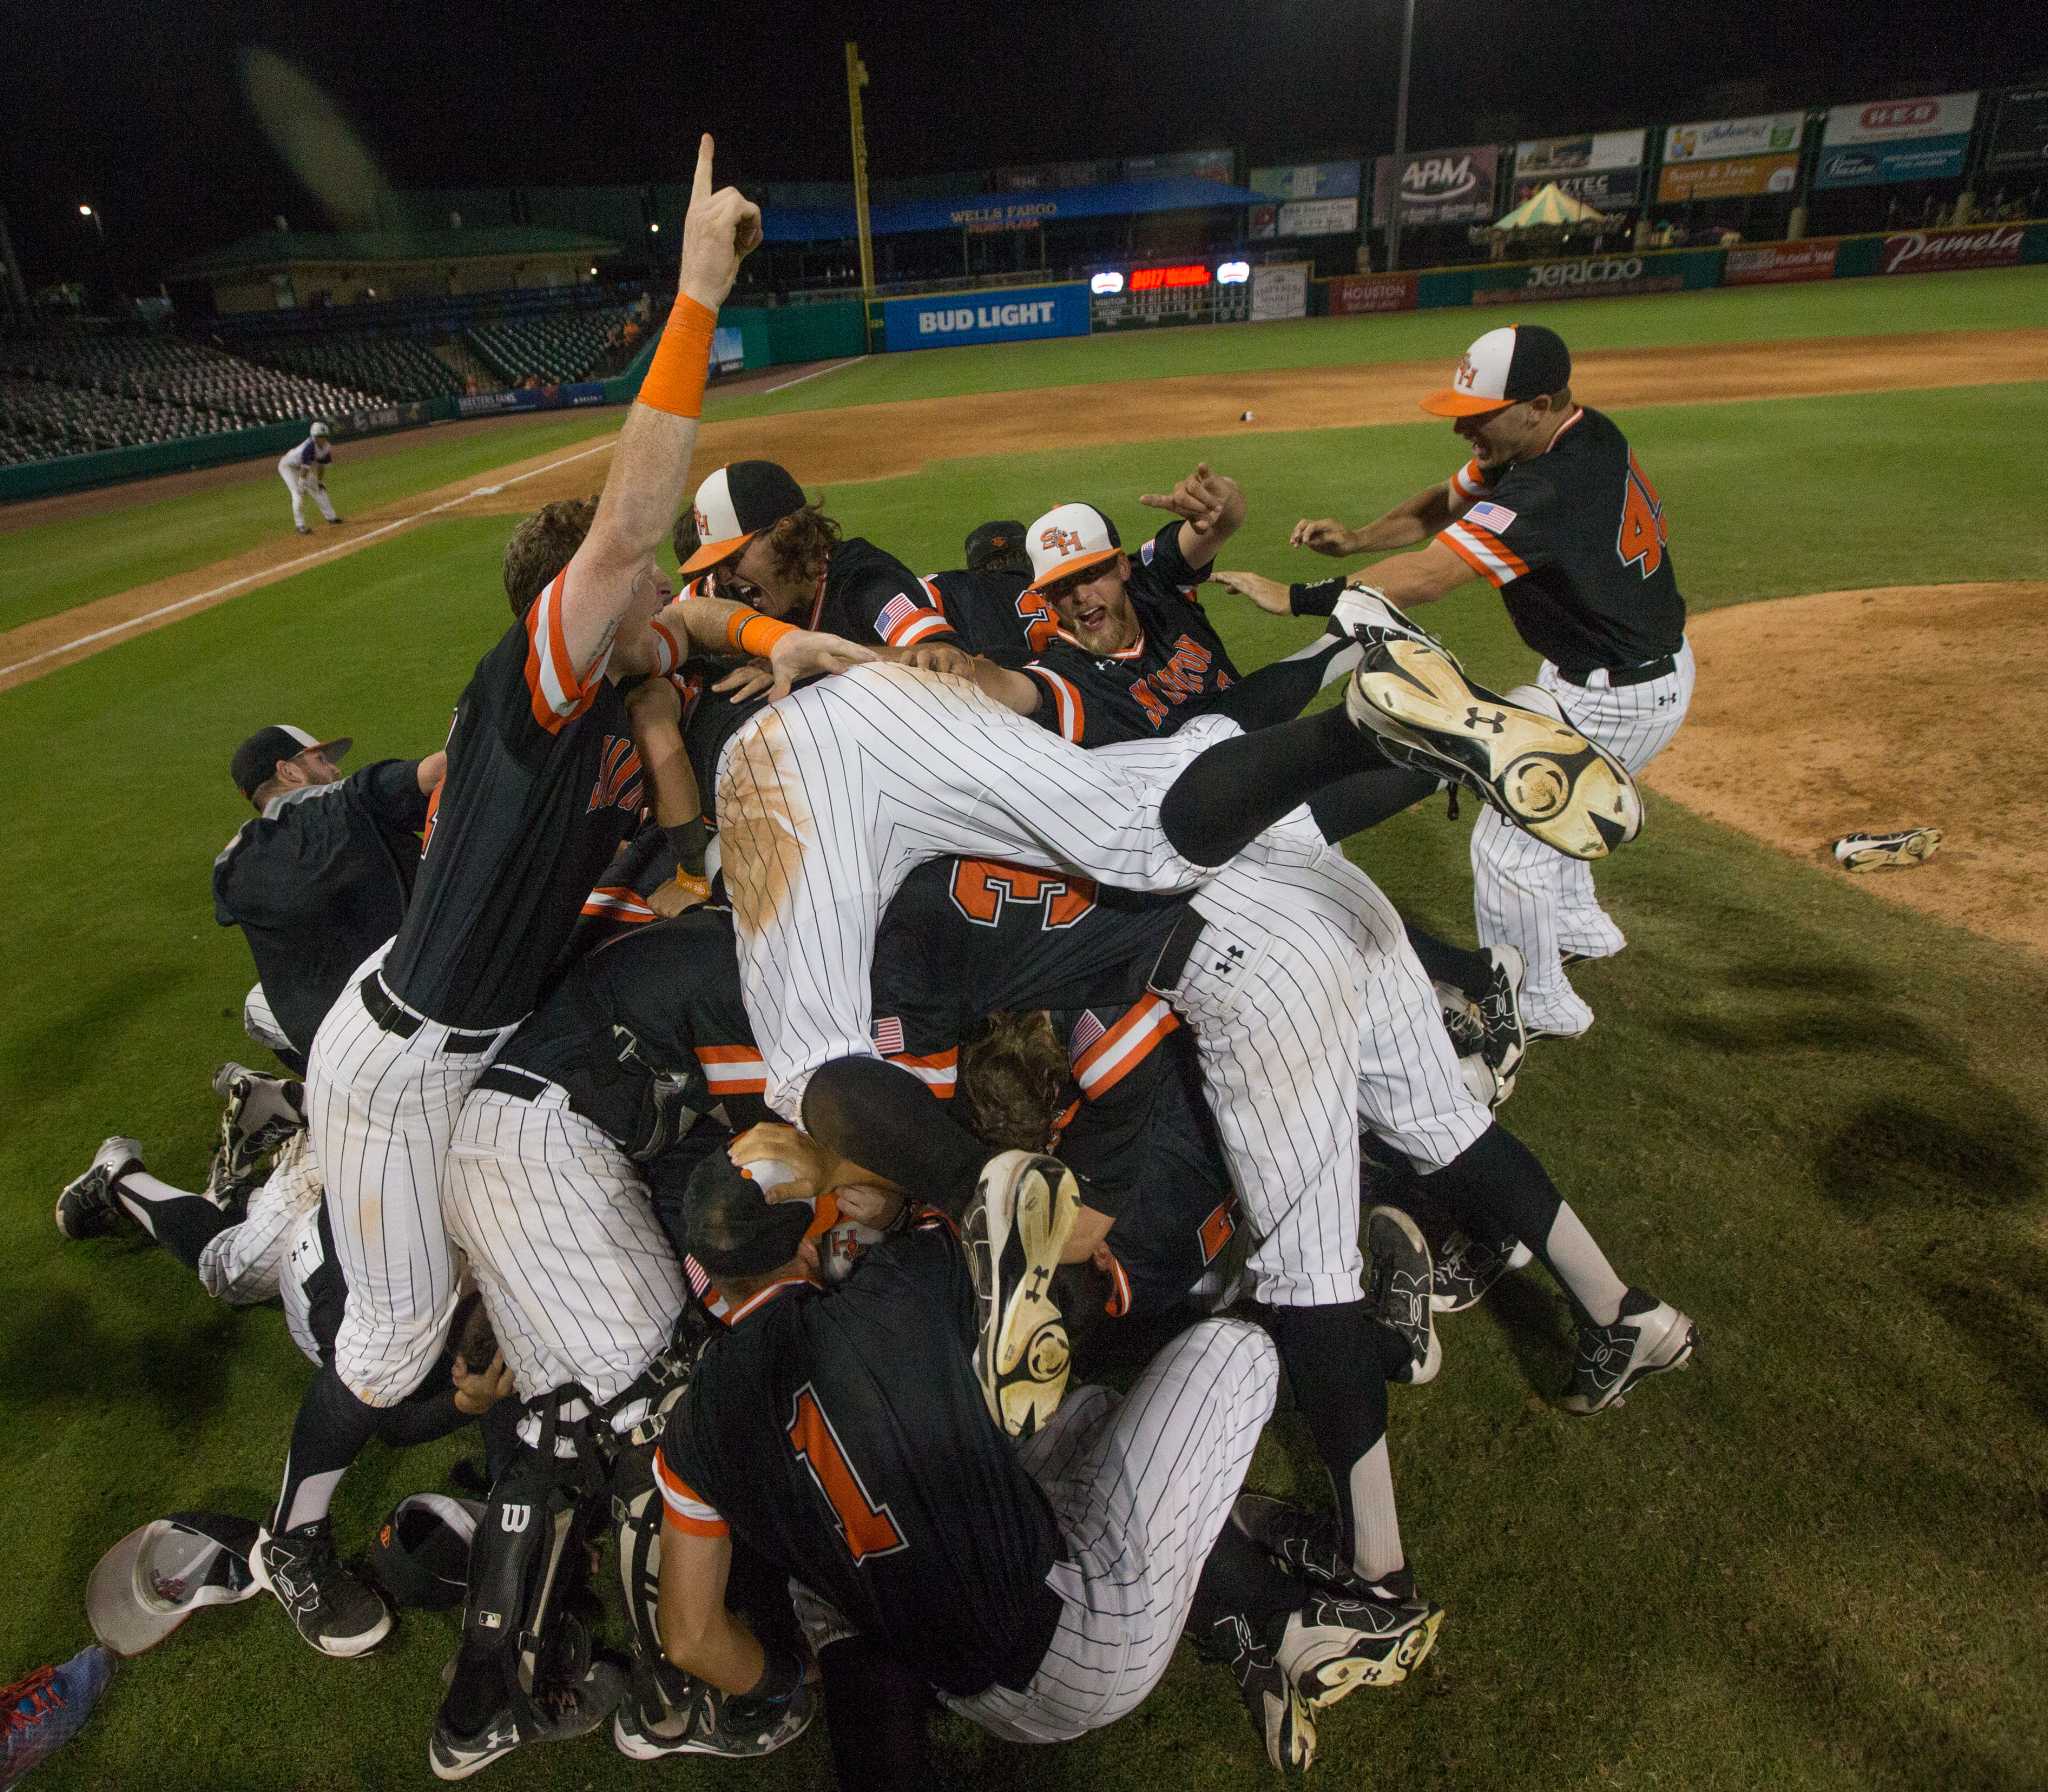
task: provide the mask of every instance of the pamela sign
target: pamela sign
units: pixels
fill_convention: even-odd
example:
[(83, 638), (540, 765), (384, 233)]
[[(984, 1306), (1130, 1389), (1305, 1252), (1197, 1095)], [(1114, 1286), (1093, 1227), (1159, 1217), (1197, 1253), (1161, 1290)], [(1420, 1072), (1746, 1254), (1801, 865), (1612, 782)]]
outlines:
[(1075, 284), (982, 294), (942, 294), (887, 301), (884, 306), (884, 346), (889, 351), (1087, 334), (1090, 326), (1087, 286)]

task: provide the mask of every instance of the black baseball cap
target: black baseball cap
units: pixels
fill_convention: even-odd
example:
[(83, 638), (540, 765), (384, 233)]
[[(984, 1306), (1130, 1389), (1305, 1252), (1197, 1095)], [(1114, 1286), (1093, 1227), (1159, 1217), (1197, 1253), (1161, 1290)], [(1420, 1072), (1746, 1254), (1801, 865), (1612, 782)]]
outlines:
[(983, 523), (967, 536), (964, 547), (964, 566), (971, 571), (995, 568), (1029, 573), (1031, 564), (1024, 546), (1026, 529), (1022, 521), (996, 520)]
[(1564, 340), (1548, 327), (1511, 325), (1487, 332), (1471, 344), (1455, 369), (1452, 384), (1421, 400), (1421, 408), (1435, 415), (1452, 417), (1482, 415), (1533, 398), (1561, 391), (1569, 385), (1572, 365)]
[(711, 1275), (744, 1276), (765, 1274), (793, 1259), (815, 1213), (811, 1203), (799, 1200), (770, 1203), (762, 1186), (732, 1161), (725, 1149), (713, 1149), (693, 1171), (683, 1193), (683, 1221), (689, 1251)]
[(685, 577), (714, 567), (741, 551), (752, 537), (802, 508), (806, 501), (802, 488), (785, 468), (769, 460), (738, 461), (718, 469), (700, 485), (692, 502), (700, 546), (680, 570)]
[(316, 749), (330, 758), (339, 761), (353, 746), (352, 736), (324, 740), (291, 725), (271, 725), (257, 731), (239, 745), (231, 760), (231, 777), (244, 796), (252, 798), (255, 791), (274, 777), (276, 763)]

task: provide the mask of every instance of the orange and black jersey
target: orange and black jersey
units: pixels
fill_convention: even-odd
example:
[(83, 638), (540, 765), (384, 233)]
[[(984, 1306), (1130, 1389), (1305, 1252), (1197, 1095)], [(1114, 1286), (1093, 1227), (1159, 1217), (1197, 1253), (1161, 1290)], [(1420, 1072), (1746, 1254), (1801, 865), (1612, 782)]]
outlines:
[(672, 1415), (655, 1457), (667, 1524), (687, 1533), (734, 1535), (838, 1609), (860, 1633), (876, 1639), (933, 1687), (963, 1697), (997, 1684), (1021, 1689), (1038, 1669), (1056, 1631), (1062, 1604), (1046, 1582), (1062, 1546), (1052, 1509), (989, 1414), (970, 1364), (979, 1312), (963, 1254), (949, 1227), (936, 1219), (869, 1249), (845, 1284), (829, 1292), (799, 1281), (774, 1284), (737, 1309), (701, 1355), (688, 1393)]
[(1045, 650), (1055, 639), (1058, 624), (1046, 599), (1029, 592), (1029, 574), (991, 570), (973, 571), (961, 569), (925, 575), (924, 582), (964, 649), (1014, 669)]
[(415, 892), (382, 974), (394, 996), (434, 1020), (459, 1028), (486, 1029), (517, 1021), (531, 1009), (570, 942), (586, 900), (646, 800), (623, 698), (606, 675), (606, 654), (581, 669), (571, 664), (561, 628), (566, 572), (558, 576), (478, 664), (458, 703), (447, 744), (448, 770), (435, 799)]
[(1115, 1223), (1107, 1241), (1112, 1260), (1108, 1312), (1156, 1317), (1178, 1306), (1235, 1232), (1237, 1205), (1190, 1036), (1160, 997), (1148, 994), (1126, 1008), (1055, 1009), (1051, 1023), (1067, 1046), (1073, 1077), (1071, 1097), (1052, 1148), (1090, 1188), (1115, 1197)]
[(399, 930), (417, 873), (428, 799), (419, 790), (417, 761), (387, 760), (370, 764), (336, 783), (301, 787), (282, 794), (242, 828), (215, 861), (212, 880), (217, 922), (242, 928), (271, 1008), (292, 1046), (303, 1056), (332, 1002), (368, 955)]
[(1122, 1004), (1138, 997), (1170, 936), (1188, 914), (1186, 899), (1149, 897), (1096, 885), (1086, 879), (991, 861), (946, 859), (919, 866), (891, 899), (877, 932), (872, 971), (874, 1030), (878, 1050), (902, 1063), (942, 1097), (954, 1093), (958, 1046), (988, 1014), (1006, 1010)]
[(1093, 656), (1062, 631), (1023, 670), (1042, 686), (1035, 719), (1070, 740), (1089, 747), (1171, 733), (1189, 717), (1209, 710), (1240, 677), (1220, 637), (1197, 600), (1196, 589), (1209, 568), (1189, 568), (1178, 547), (1178, 521), (1163, 527), (1132, 556), (1128, 591), (1141, 633), (1134, 646), (1114, 654)]
[(627, 1153), (644, 1162), (688, 1132), (688, 1120), (721, 1101), (736, 1131), (773, 1116), (763, 1100), (766, 1073), (745, 1012), (730, 911), (702, 906), (670, 919), (649, 921), (577, 961), (501, 1049), (495, 1064), (556, 1083), (567, 1091), (573, 1108), (605, 1131)]
[(934, 640), (954, 640), (956, 633), (933, 592), (899, 560), (867, 540), (857, 537), (844, 540), (832, 550), (823, 583), (811, 613), (790, 615), (785, 620), (860, 642), (906, 648)]
[(1582, 407), (1562, 427), (1544, 452), (1492, 474), (1470, 461), (1450, 480), (1454, 506), (1470, 506), (1435, 539), (1501, 591), (1511, 620), (1525, 643), (1570, 675), (1641, 664), (1680, 650), (1686, 611), (1675, 579), (1662, 500), (1611, 419)]

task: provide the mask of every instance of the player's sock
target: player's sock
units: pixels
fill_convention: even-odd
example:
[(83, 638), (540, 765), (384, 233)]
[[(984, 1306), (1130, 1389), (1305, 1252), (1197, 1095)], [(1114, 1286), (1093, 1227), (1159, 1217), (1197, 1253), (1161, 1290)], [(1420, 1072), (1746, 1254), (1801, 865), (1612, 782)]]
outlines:
[(1192, 1638), (1203, 1638), (1212, 1625), (1231, 1615), (1245, 1615), (1263, 1635), (1269, 1625), (1276, 1626), (1304, 1603), (1306, 1588), (1283, 1569), (1277, 1560), (1226, 1519), (1203, 1565), (1191, 1606), (1185, 1633)]
[(1440, 780), (1426, 773), (1391, 766), (1354, 772), (1322, 788), (1309, 799), (1309, 809), (1325, 839), (1335, 843), (1370, 828), (1428, 798), (1442, 785)]
[(279, 1501), (270, 1526), (274, 1534), (291, 1530), (326, 1517), (338, 1482), (378, 1427), (378, 1410), (359, 1400), (344, 1384), (331, 1366), (322, 1366), (306, 1390), (297, 1415)]
[(869, 1637), (853, 1636), (829, 1644), (818, 1652), (828, 1737), (839, 1788), (933, 1785), (928, 1748), (929, 1714), (934, 1703), (926, 1683)]
[(1298, 1407), (1331, 1479), (1340, 1523), (1353, 1541), (1354, 1568), (1365, 1579), (1377, 1581), (1405, 1566), (1385, 1438), (1387, 1394), (1371, 1306), (1363, 1299), (1338, 1305), (1268, 1308), (1269, 1324)]
[(815, 1071), (806, 1088), (801, 1115), (804, 1130), (842, 1156), (879, 1174), (957, 1216), (970, 1200), (990, 1150), (951, 1117), (944, 1104), (908, 1070), (878, 1058), (852, 1057), (835, 1060)]
[(1453, 1204), (1500, 1233), (1522, 1240), (1535, 1252), (1587, 1319), (1598, 1326), (1615, 1323), (1627, 1288), (1530, 1149), (1496, 1122), (1455, 1160), (1433, 1178)]
[(1161, 801), (1160, 822), (1169, 843), (1182, 858), (1201, 866), (1222, 865), (1267, 828), (1325, 786), (1358, 771), (1361, 754), (1360, 735), (1339, 706), (1219, 742), (1205, 750), (1180, 773)]
[(1410, 1342), (1402, 1333), (1384, 1322), (1375, 1320), (1372, 1326), (1382, 1373), (1389, 1380), (1406, 1380), (1410, 1372), (1416, 1367)]
[(1429, 933), (1404, 918), (1404, 927), (1411, 947), (1433, 981), (1453, 986), (1474, 1002), (1483, 1000), (1490, 990), (1493, 967), (1492, 961), (1484, 951), (1459, 948)]
[(131, 1170), (118, 1179), (113, 1191), (123, 1210), (184, 1266), (196, 1272), (200, 1254), (218, 1233), (234, 1222), (228, 1214), (200, 1196), (181, 1191), (140, 1170)]

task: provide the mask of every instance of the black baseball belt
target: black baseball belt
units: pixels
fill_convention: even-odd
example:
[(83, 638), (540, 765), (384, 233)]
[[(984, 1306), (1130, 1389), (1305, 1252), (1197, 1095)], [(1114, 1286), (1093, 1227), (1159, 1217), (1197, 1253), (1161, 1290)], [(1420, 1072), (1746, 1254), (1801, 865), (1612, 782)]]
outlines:
[[(383, 986), (375, 972), (363, 979), (359, 987), (365, 1009), (380, 1029), (396, 1037), (407, 1039), (414, 1037), (426, 1023), (397, 1002)], [(497, 1032), (463, 1032), (450, 1030), (445, 1035), (440, 1049), (446, 1053), (460, 1055), (487, 1052), (497, 1043)]]
[(1647, 683), (1676, 672), (1676, 654), (1668, 654), (1658, 658), (1637, 664), (1617, 667), (1559, 668), (1559, 676), (1568, 682), (1584, 687), (1595, 674), (1602, 671), (1606, 673), (1609, 688), (1619, 688)]

